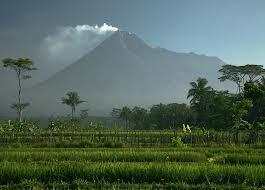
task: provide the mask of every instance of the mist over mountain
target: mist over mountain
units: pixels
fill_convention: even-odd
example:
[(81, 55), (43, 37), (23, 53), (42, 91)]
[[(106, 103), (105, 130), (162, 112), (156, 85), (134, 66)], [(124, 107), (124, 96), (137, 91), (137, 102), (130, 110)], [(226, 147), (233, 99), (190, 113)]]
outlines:
[(68, 108), (61, 104), (61, 99), (68, 91), (73, 90), (78, 92), (82, 99), (87, 101), (80, 108), (89, 108), (92, 115), (108, 115), (112, 108), (126, 105), (131, 106), (137, 105), (147, 107), (160, 102), (166, 103), (175, 102), (187, 102), (186, 96), (189, 88), (189, 82), (194, 81), (199, 77), (204, 77), (209, 80), (209, 84), (218, 89), (224, 89), (227, 84), (218, 82), (218, 71), (225, 63), (217, 57), (211, 57), (203, 55), (198, 55), (194, 53), (178, 53), (161, 48), (152, 48), (134, 34), (124, 31), (117, 31), (91, 51), (75, 62), (58, 72), (48, 79), (36, 85), (27, 91), (24, 95), (32, 104), (28, 111), (31, 115), (40, 116), (59, 115), (68, 113)]

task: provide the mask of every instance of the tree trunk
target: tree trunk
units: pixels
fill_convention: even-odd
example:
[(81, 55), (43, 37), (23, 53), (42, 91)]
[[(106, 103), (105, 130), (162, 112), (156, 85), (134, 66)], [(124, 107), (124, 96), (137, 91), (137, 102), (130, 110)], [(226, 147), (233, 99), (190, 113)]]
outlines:
[(74, 108), (72, 108), (71, 114), (71, 118), (73, 121), (74, 112)]
[(18, 95), (18, 106), (19, 104), (18, 112), (19, 122), (22, 122), (22, 111), (21, 102), (22, 94), (21, 79), (21, 71), (19, 70), (17, 74), (18, 80), (18, 88), (19, 86)]

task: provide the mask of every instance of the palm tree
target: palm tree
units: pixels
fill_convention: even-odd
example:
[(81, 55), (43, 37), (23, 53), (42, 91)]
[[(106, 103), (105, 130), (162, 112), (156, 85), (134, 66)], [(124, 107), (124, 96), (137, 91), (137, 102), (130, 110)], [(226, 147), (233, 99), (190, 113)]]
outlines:
[(81, 100), (77, 92), (73, 91), (71, 91), (66, 94), (68, 96), (66, 97), (62, 97), (62, 103), (67, 105), (71, 107), (71, 119), (73, 119), (75, 111), (76, 111), (76, 107), (80, 104), (86, 101)]
[(199, 120), (203, 121), (207, 107), (207, 100), (209, 97), (210, 92), (212, 92), (212, 88), (209, 86), (207, 86), (208, 82), (205, 78), (198, 78), (196, 82), (192, 82), (189, 84), (193, 87), (188, 91), (188, 95), (187, 97), (188, 99), (191, 98), (190, 102), (193, 107), (197, 110), (198, 114), (198, 120)]

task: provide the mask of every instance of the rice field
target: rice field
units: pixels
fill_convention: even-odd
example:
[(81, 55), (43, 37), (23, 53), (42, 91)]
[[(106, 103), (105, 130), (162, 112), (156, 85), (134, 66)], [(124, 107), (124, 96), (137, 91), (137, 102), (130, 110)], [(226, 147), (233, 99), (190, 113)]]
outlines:
[(71, 148), (0, 148), (0, 179), (1, 189), (108, 189), (265, 189), (265, 151), (261, 148), (228, 146), (226, 147), (187, 147), (177, 148)]

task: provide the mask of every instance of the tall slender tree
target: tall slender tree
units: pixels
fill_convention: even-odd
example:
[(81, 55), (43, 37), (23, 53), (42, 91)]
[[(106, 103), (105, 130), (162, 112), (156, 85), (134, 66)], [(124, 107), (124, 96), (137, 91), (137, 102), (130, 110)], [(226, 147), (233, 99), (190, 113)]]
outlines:
[(191, 88), (188, 92), (187, 99), (191, 98), (190, 102), (192, 107), (196, 110), (198, 114), (197, 117), (198, 122), (200, 123), (205, 120), (206, 113), (207, 109), (207, 99), (209, 98), (210, 92), (214, 91), (213, 90), (212, 87), (208, 86), (207, 87), (208, 81), (204, 78), (198, 78), (196, 82), (190, 82)]
[(4, 67), (9, 68), (15, 71), (18, 83), (18, 89), (17, 102), (12, 104), (11, 108), (15, 109), (16, 110), (18, 114), (18, 118), (19, 122), (22, 122), (23, 116), (23, 110), (30, 105), (28, 102), (24, 103), (22, 101), (22, 81), (25, 80), (32, 78), (30, 77), (32, 76), (28, 74), (32, 71), (37, 69), (34, 66), (33, 61), (27, 58), (22, 58), (14, 59), (10, 58), (6, 58), (2, 60), (3, 64)]
[(76, 112), (76, 107), (80, 104), (86, 101), (81, 100), (77, 92), (73, 91), (68, 92), (66, 95), (68, 96), (66, 97), (62, 97), (62, 103), (71, 107), (71, 118), (73, 121), (75, 110)]

